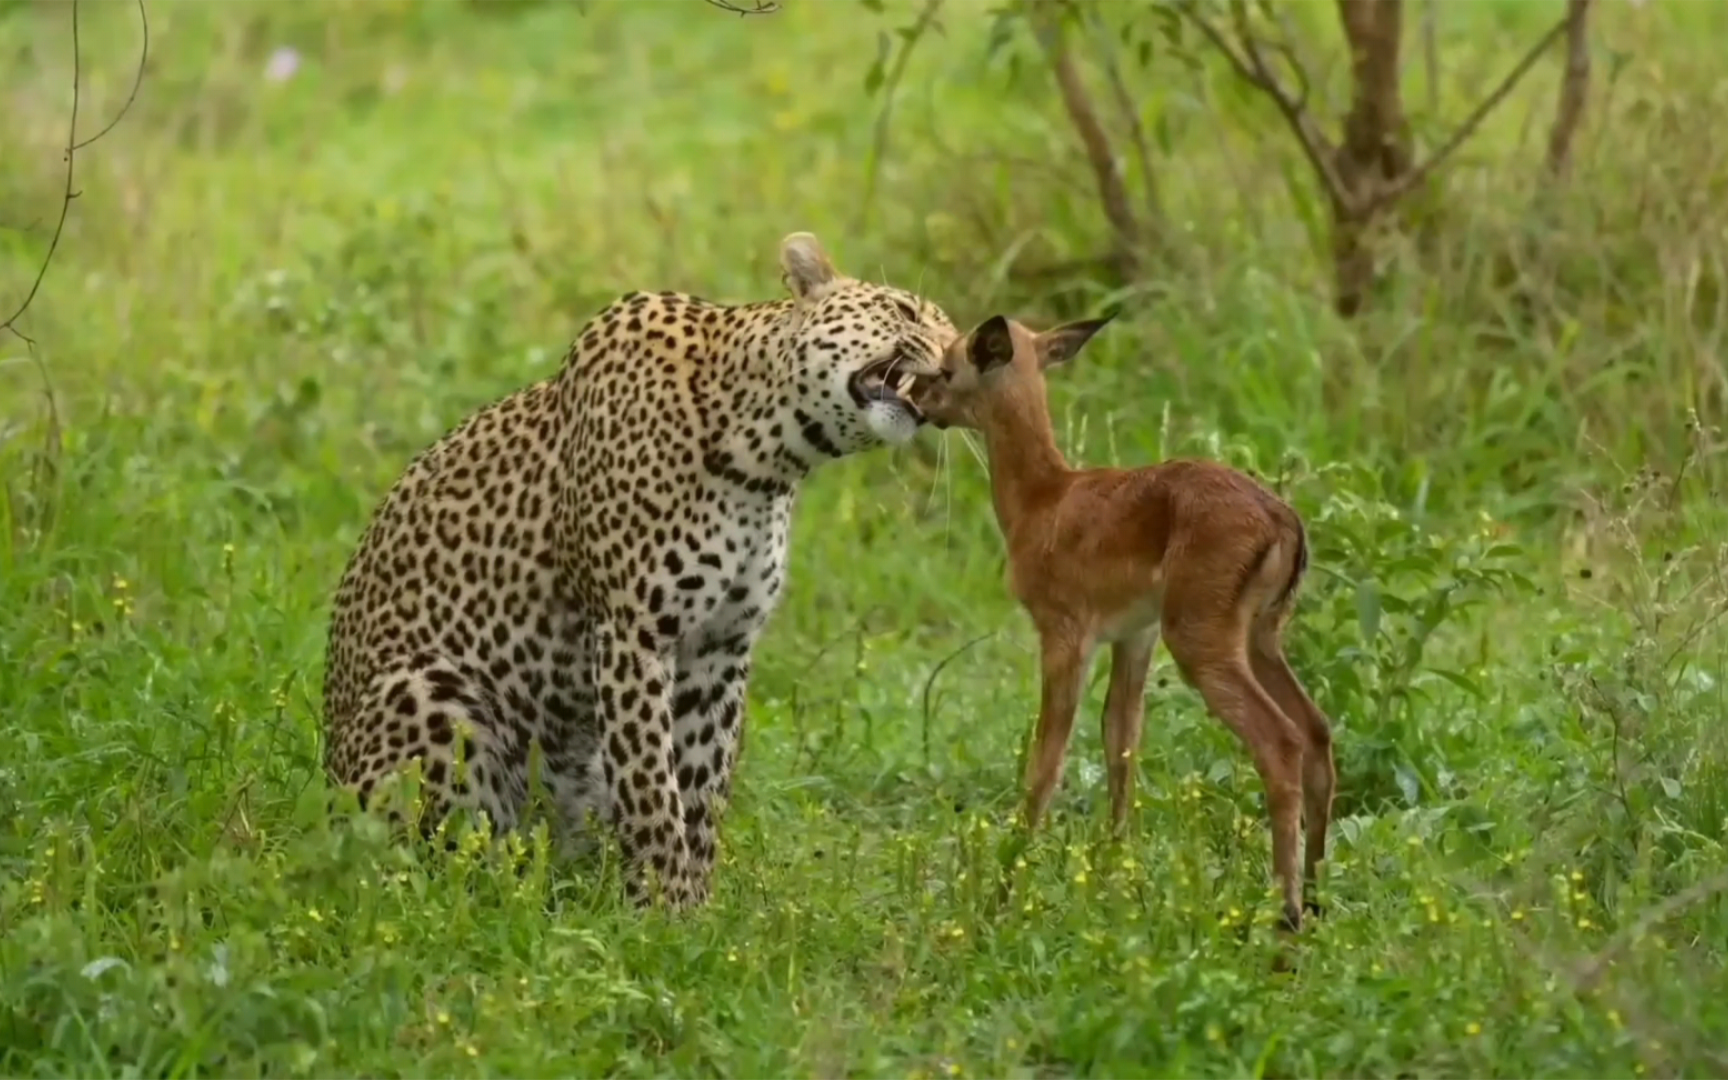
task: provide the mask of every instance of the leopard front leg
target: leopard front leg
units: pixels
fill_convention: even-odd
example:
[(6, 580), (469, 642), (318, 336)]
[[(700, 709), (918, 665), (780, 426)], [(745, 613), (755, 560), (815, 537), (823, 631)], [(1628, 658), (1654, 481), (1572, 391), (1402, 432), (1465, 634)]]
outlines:
[(684, 813), (673, 769), (672, 693), (674, 676), (673, 652), (649, 629), (622, 624), (606, 628), (595, 635), (595, 684), (603, 725), (602, 769), (613, 800), (614, 822), (623, 853), (626, 893), (639, 907), (659, 899), (677, 910), (692, 901)]
[(730, 796), (732, 772), (740, 742), (753, 635), (741, 634), (709, 640), (680, 660), (673, 707), (678, 789), (681, 795), (689, 861), (689, 875), (696, 902), (705, 902), (709, 895), (713, 868), (718, 852), (718, 828)]

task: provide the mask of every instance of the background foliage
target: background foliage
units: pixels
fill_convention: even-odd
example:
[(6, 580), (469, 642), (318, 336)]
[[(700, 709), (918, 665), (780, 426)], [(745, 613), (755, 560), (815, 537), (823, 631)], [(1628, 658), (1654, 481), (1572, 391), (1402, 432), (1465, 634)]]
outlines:
[[(79, 155), (78, 201), (42, 294), (0, 354), (0, 698), (10, 750), (0, 762), (0, 1070), (8, 1074), (1469, 1075), (1727, 1073), (1728, 802), (1720, 440), (1728, 147), (1719, 137), (1727, 8), (1705, 3), (1612, 4), (1595, 13), (1591, 107), (1565, 184), (1542, 181), (1540, 135), (1553, 111), (1559, 60), (1544, 61), (1429, 188), (1371, 306), (1347, 323), (1332, 312), (1315, 185), (1268, 104), (1144, 3), (1088, 5), (1070, 31), (1083, 72), (1128, 146), (1135, 118), (1148, 151), (1127, 182), (1169, 227), (1153, 258), (1132, 277), (1097, 269), (1112, 240), (1085, 160), (1028, 25), (969, 0), (926, 6), (802, 1), (748, 20), (695, 4), (153, 3), (146, 87), (120, 127)], [(714, 906), (679, 923), (622, 910), (614, 876), (551, 863), (536, 837), (439, 861), (325, 819), (316, 726), (328, 595), (370, 509), (411, 455), (479, 404), (551, 372), (585, 316), (625, 288), (674, 288), (740, 301), (777, 293), (776, 240), (814, 228), (846, 270), (923, 289), (964, 324), (1001, 309), (1037, 322), (1119, 301), (1129, 312), (1052, 386), (1062, 446), (1088, 464), (1214, 455), (1275, 481), (1309, 519), (1317, 555), (1291, 652), (1339, 730), (1342, 793), (1326, 900), (1291, 972), (1276, 974), (1259, 788), (1245, 754), (1158, 659), (1132, 841), (1105, 843), (1096, 724), (1081, 724), (1051, 833), (1026, 854), (1012, 904), (996, 907), (994, 868), (1036, 688), (1031, 633), (1008, 597), (981, 464), (955, 434), (837, 464), (812, 481), (800, 507), (790, 595), (759, 652), (747, 747)], [(29, 288), (58, 207), (72, 70), (66, 3), (0, 5), (0, 308)], [(1564, 9), (1558, 2), (1437, 5), (1438, 82), (1405, 73), (1413, 138), (1433, 141)], [(83, 133), (114, 116), (134, 78), (136, 9), (83, 4)], [(1289, 5), (1315, 76), (1315, 107), (1340, 115), (1344, 68), (1329, 7)]]

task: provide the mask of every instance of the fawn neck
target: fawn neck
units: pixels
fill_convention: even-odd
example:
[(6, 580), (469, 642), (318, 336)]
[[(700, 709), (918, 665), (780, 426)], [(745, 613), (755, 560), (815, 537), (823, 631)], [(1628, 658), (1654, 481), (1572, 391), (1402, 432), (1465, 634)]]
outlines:
[(979, 414), (979, 426), (986, 445), (994, 508), (1006, 540), (1058, 498), (1070, 470), (1055, 441), (1042, 381), (1037, 379), (1033, 384), (1002, 388)]

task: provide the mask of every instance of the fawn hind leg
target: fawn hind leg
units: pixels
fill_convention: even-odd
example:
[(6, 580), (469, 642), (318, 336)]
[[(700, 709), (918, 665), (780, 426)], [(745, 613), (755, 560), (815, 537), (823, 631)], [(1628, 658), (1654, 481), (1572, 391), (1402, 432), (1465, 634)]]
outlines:
[(1301, 928), (1303, 885), (1298, 866), (1304, 740), (1297, 727), (1255, 677), (1248, 656), (1250, 609), (1239, 601), (1221, 604), (1217, 593), (1198, 590), (1166, 596), (1164, 637), (1184, 679), (1199, 691), (1211, 713), (1237, 734), (1248, 748), (1265, 788), (1273, 842), (1273, 869), (1283, 895), (1283, 926), (1291, 931)]
[[(1281, 642), (1287, 611), (1275, 610), (1257, 618), (1248, 644), (1253, 674), (1296, 727), (1303, 738), (1303, 795), (1305, 826), (1304, 880), (1310, 890), (1316, 886), (1318, 866), (1326, 857), (1326, 844), (1336, 783), (1336, 775), (1330, 721), (1315, 704), (1287, 662)], [(1308, 908), (1318, 912), (1317, 902), (1310, 898)]]
[(1110, 680), (1102, 717), (1112, 828), (1119, 835), (1124, 828), (1133, 790), (1134, 758), (1142, 737), (1144, 714), (1144, 689), (1152, 652), (1158, 639), (1158, 629), (1154, 628), (1113, 644)]

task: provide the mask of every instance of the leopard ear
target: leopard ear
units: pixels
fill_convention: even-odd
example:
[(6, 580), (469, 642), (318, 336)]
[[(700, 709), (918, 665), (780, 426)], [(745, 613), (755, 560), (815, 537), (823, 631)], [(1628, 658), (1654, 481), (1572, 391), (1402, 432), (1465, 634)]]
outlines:
[(803, 301), (812, 301), (824, 295), (840, 277), (815, 235), (808, 232), (798, 232), (789, 235), (781, 241), (780, 258), (786, 284), (795, 297)]

